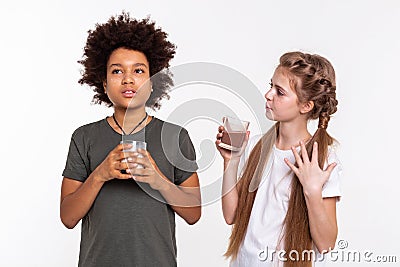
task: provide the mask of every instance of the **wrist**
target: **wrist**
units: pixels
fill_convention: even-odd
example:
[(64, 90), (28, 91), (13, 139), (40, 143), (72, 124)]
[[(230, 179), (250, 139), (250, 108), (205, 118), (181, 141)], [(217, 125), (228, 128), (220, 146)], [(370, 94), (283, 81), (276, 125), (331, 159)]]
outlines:
[(156, 188), (154, 188), (154, 189), (159, 191), (160, 193), (165, 192), (166, 192), (170, 191), (173, 186), (176, 186), (169, 181), (169, 180), (162, 178), (161, 178)]
[(156, 177), (154, 181), (153, 186), (151, 184), (150, 186), (155, 190), (159, 191), (160, 193), (170, 191), (172, 186), (174, 186), (174, 184), (166, 177), (164, 175), (157, 172), (158, 175)]
[(322, 200), (322, 190), (318, 189), (313, 189), (315, 190), (305, 190), (303, 191), (305, 199), (309, 201), (320, 200)]
[(93, 183), (102, 185), (104, 184), (106, 180), (98, 173), (99, 172), (95, 170), (90, 176), (92, 180)]
[(237, 167), (239, 165), (240, 159), (241, 158), (231, 158), (229, 159), (225, 159), (224, 162), (224, 168), (227, 168), (228, 166), (231, 167)]

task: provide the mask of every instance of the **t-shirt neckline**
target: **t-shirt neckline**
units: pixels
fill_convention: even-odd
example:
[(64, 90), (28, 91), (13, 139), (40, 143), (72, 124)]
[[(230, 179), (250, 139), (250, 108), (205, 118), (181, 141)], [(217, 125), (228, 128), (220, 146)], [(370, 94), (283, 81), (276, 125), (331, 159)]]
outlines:
[(109, 129), (115, 134), (121, 137), (124, 136), (134, 136), (142, 133), (143, 131), (148, 130), (151, 128), (157, 118), (153, 116), (150, 122), (147, 124), (139, 131), (129, 135), (124, 135), (119, 133), (114, 130), (112, 126), (108, 123), (107, 118), (106, 116), (103, 120), (105, 124), (106, 124), (108, 129)]
[[(292, 150), (290, 149), (285, 150), (277, 148), (276, 144), (273, 145), (274, 150), (275, 150), (281, 153), (292, 153)], [(299, 151), (299, 148), (301, 147), (297, 146), (296, 149), (297, 150)]]

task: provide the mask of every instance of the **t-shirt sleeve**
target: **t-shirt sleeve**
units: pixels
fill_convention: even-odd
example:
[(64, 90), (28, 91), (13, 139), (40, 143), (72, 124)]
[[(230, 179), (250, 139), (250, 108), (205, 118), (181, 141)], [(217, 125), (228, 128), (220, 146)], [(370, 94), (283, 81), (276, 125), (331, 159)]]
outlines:
[(328, 157), (328, 165), (336, 161), (337, 165), (333, 170), (327, 182), (324, 184), (322, 192), (322, 197), (324, 198), (333, 197), (337, 197), (337, 201), (338, 199), (339, 201), (342, 194), (340, 186), (340, 180), (342, 173), (342, 166), (334, 150), (332, 149), (331, 148)]
[(84, 182), (89, 174), (89, 169), (87, 157), (85, 157), (83, 142), (83, 137), (78, 133), (80, 132), (75, 131), (71, 139), (66, 163), (65, 168), (62, 174), (65, 177)]
[(178, 185), (180, 184), (190, 177), (190, 176), (197, 171), (198, 167), (196, 160), (196, 155), (194, 147), (187, 130), (181, 129), (179, 136), (179, 147), (176, 164), (175, 163), (174, 178), (174, 183)]

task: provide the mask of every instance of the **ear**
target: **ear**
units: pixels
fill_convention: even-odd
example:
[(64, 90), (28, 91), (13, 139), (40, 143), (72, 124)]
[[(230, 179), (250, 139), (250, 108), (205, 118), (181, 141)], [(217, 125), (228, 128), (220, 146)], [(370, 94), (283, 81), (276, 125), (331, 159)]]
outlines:
[(103, 82), (104, 93), (105, 92), (107, 95), (107, 83), (105, 79)]
[(314, 102), (312, 101), (308, 101), (308, 102), (301, 104), (300, 109), (300, 113), (303, 114), (310, 112), (314, 107)]
[(153, 91), (153, 83), (151, 79), (149, 79), (150, 87), (152, 93)]

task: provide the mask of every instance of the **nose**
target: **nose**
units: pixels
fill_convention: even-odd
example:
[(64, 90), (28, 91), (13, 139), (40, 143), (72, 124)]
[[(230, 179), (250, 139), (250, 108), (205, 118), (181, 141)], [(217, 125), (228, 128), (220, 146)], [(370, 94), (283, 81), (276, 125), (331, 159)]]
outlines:
[(133, 77), (130, 73), (128, 73), (124, 75), (122, 82), (122, 84), (134, 84), (135, 81)]
[(272, 89), (268, 90), (265, 94), (265, 99), (271, 101), (273, 96)]

